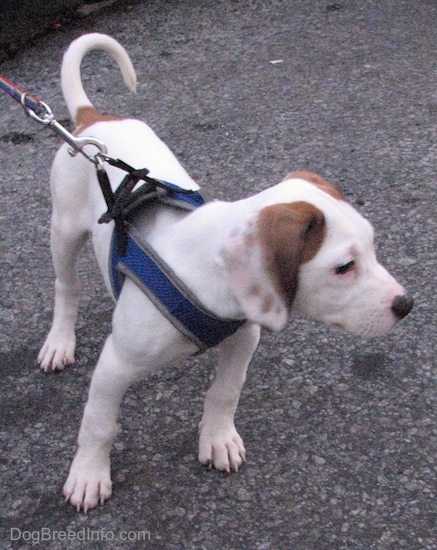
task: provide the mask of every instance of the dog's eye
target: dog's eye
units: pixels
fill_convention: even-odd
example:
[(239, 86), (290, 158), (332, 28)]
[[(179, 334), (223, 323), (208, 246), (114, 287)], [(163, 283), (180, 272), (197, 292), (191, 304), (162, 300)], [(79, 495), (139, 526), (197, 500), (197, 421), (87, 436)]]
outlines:
[(343, 265), (336, 267), (335, 272), (336, 274), (341, 275), (348, 273), (351, 269), (353, 269), (355, 265), (355, 261), (353, 260), (350, 261)]

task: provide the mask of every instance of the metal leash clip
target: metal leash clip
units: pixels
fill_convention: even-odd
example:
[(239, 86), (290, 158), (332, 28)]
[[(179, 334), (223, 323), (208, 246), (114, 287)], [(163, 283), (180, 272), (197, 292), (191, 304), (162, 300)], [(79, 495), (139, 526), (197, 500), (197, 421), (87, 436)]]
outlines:
[[(99, 165), (101, 161), (100, 155), (107, 156), (107, 147), (102, 141), (97, 138), (89, 136), (77, 137), (70, 133), (60, 124), (56, 120), (51, 109), (46, 103), (39, 101), (37, 105), (37, 110), (29, 108), (26, 101), (27, 93), (21, 94), (21, 104), (27, 115), (39, 123), (49, 127), (56, 133), (71, 147), (68, 151), (71, 156), (75, 156), (79, 152), (95, 165)], [(84, 150), (85, 146), (93, 146), (99, 149), (97, 153), (93, 155)]]

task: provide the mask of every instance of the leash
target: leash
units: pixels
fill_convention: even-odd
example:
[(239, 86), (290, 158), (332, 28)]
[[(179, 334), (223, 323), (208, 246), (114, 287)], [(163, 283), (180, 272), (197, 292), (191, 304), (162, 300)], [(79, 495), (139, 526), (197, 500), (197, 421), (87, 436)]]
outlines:
[[(106, 155), (107, 151), (106, 145), (99, 139), (92, 137), (77, 137), (69, 132), (56, 120), (50, 107), (35, 96), (29, 94), (0, 74), (0, 88), (22, 106), (26, 114), (38, 123), (48, 127), (70, 145), (69, 153), (73, 156), (79, 153), (86, 157), (90, 161), (96, 165), (100, 162), (98, 156), (101, 154)], [(85, 146), (95, 146), (98, 150), (97, 154), (92, 155), (85, 150)]]
[(14, 84), (7, 78), (0, 74), (0, 88), (9, 95), (16, 101), (21, 104), (22, 104), (25, 109), (29, 109), (33, 111), (37, 111), (38, 107), (41, 103), (39, 99), (24, 92), (21, 88)]

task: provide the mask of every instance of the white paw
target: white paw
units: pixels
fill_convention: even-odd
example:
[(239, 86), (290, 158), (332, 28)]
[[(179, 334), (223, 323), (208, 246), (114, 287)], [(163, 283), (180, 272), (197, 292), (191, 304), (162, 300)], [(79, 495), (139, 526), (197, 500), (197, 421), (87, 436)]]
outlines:
[(242, 440), (234, 426), (228, 428), (212, 429), (201, 423), (200, 428), (199, 453), (198, 457), (200, 462), (214, 467), (219, 470), (229, 472), (233, 469), (236, 473), (239, 468), (246, 460), (246, 451)]
[(56, 370), (63, 370), (65, 366), (74, 363), (75, 337), (74, 333), (71, 335), (53, 334), (51, 330), (48, 336), (38, 355), (37, 360), (42, 370), (46, 372), (52, 372)]
[(85, 513), (99, 504), (103, 505), (106, 500), (110, 498), (112, 491), (112, 484), (110, 476), (110, 471), (109, 460), (107, 464), (99, 465), (97, 460), (94, 464), (92, 460), (80, 460), (77, 456), (72, 464), (68, 478), (63, 487), (63, 493), (67, 502), (69, 501), (75, 507), (78, 512), (83, 509)]

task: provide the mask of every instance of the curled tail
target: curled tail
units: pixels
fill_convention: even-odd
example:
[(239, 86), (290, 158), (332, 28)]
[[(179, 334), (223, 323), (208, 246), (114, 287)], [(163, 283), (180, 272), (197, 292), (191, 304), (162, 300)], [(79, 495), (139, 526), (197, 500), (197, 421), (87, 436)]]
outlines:
[(82, 107), (93, 107), (83, 88), (80, 70), (82, 60), (87, 53), (94, 50), (102, 50), (111, 55), (118, 65), (120, 69), (125, 83), (130, 90), (135, 91), (136, 85), (136, 74), (130, 59), (125, 49), (115, 40), (107, 35), (96, 33), (86, 34), (73, 41), (65, 53), (63, 59), (61, 71), (61, 83), (63, 94), (71, 117), (77, 124), (77, 116), (78, 110)]

